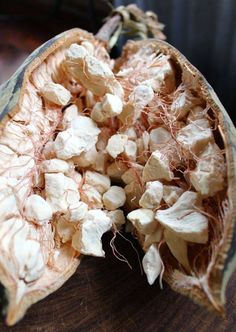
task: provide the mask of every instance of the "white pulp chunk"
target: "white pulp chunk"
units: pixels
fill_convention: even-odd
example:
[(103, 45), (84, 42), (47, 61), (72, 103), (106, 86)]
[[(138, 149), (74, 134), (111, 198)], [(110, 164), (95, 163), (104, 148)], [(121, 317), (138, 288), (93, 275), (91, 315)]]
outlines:
[(136, 86), (133, 91), (130, 95), (129, 98), (129, 102), (133, 104), (136, 107), (134, 108), (142, 109), (148, 105), (152, 100), (154, 96), (154, 94), (153, 90), (150, 86), (144, 85), (141, 84), (141, 85)]
[(63, 160), (54, 158), (53, 159), (47, 160), (42, 161), (42, 162), (40, 165), (40, 170), (44, 173), (65, 173), (69, 172), (71, 167), (69, 163)]
[(160, 147), (166, 146), (169, 142), (170, 143), (172, 138), (170, 133), (169, 132), (169, 131), (162, 127), (158, 127), (150, 131), (150, 142), (149, 140), (150, 147), (150, 151), (152, 152), (156, 150)]
[(173, 232), (179, 237), (186, 241), (197, 243), (206, 243), (208, 240), (208, 219), (202, 214), (196, 210), (195, 206), (199, 205), (199, 197), (197, 193), (189, 191), (184, 192), (173, 206), (165, 210), (160, 210), (156, 212), (155, 219), (160, 223), (166, 228)]
[(157, 227), (157, 222), (154, 218), (154, 212), (150, 209), (145, 209), (141, 208), (143, 209), (138, 209), (134, 210), (127, 215), (127, 219), (131, 221), (131, 222), (141, 233), (142, 234), (150, 234), (155, 231), (155, 230)]
[(144, 208), (150, 209), (154, 209), (158, 207), (162, 199), (163, 195), (163, 185), (161, 182), (157, 181), (153, 181), (151, 182), (147, 182), (146, 185), (146, 189), (141, 198), (139, 202), (140, 206)]
[(71, 95), (69, 91), (65, 88), (62, 85), (51, 82), (47, 82), (41, 89), (41, 92), (43, 96), (44, 97), (49, 101), (56, 104), (57, 105), (64, 106), (68, 104), (71, 98)]
[(51, 173), (52, 174), (45, 173), (45, 188), (46, 200), (50, 205), (54, 213), (59, 212), (66, 213), (67, 209), (75, 204), (80, 200), (80, 196), (77, 184), (70, 178), (61, 173), (55, 173), (57, 174)]
[(91, 209), (99, 209), (103, 208), (102, 196), (100, 192), (94, 187), (89, 184), (85, 184), (82, 186), (81, 195), (81, 201), (85, 202), (89, 207)]
[(85, 183), (90, 185), (97, 189), (101, 194), (103, 194), (110, 188), (111, 184), (111, 182), (109, 176), (101, 174), (97, 172), (91, 171), (89, 171), (89, 170), (85, 172), (85, 177), (84, 181)]
[(213, 141), (213, 136), (211, 128), (210, 128), (208, 120), (204, 119), (200, 119), (192, 122), (186, 126), (181, 129), (178, 133), (176, 138), (179, 144), (184, 148), (189, 151), (194, 153), (194, 154), (198, 155), (208, 143)]
[(108, 210), (107, 215), (111, 220), (112, 224), (118, 226), (116, 227), (120, 227), (120, 226), (125, 224), (125, 219), (124, 212), (122, 210), (118, 209), (113, 211), (109, 211)]
[(174, 176), (170, 168), (170, 164), (169, 159), (164, 153), (158, 150), (155, 150), (151, 155), (144, 167), (143, 171), (142, 176), (143, 181), (146, 182), (156, 180), (165, 180), (170, 181), (172, 180)]
[(163, 200), (170, 206), (174, 204), (183, 193), (184, 192), (182, 188), (175, 186), (168, 185), (164, 185), (163, 188)]
[(120, 154), (123, 152), (124, 152), (125, 146), (128, 140), (128, 135), (116, 134), (109, 138), (108, 143), (106, 149), (109, 155), (115, 158)]
[(25, 208), (25, 215), (26, 219), (33, 222), (38, 225), (41, 225), (49, 221), (52, 217), (52, 210), (50, 206), (41, 196), (33, 194), (27, 198), (24, 208)]
[(80, 225), (80, 227), (73, 236), (72, 241), (72, 245), (74, 249), (81, 253), (85, 255), (90, 255), (100, 257), (104, 257), (105, 254), (102, 248), (102, 243), (101, 238), (104, 233), (111, 229), (112, 225), (110, 218), (106, 216), (105, 212), (98, 210), (89, 210), (85, 218)]
[(163, 266), (162, 260), (161, 259), (160, 254), (156, 246), (157, 245), (152, 244), (146, 252), (142, 261), (142, 265), (145, 273), (147, 277), (148, 282), (150, 285), (154, 284), (155, 281), (160, 274), (162, 270)]
[(212, 196), (216, 194), (216, 193), (224, 188), (225, 182), (226, 170), (224, 158), (219, 147), (215, 143), (213, 144), (209, 143), (202, 152), (199, 156), (199, 160), (198, 160), (196, 169), (190, 173), (190, 181), (197, 191), (201, 193), (201, 195), (206, 196)]
[(117, 96), (107, 93), (103, 98), (101, 102), (96, 103), (91, 113), (91, 117), (94, 121), (99, 122), (103, 122), (112, 117), (117, 116), (122, 112), (123, 104), (121, 99)]
[(56, 155), (58, 158), (67, 160), (75, 156), (78, 156), (87, 149), (87, 142), (82, 138), (76, 136), (73, 130), (69, 129), (68, 130), (60, 132), (58, 134), (56, 138), (54, 143), (54, 147)]
[(116, 186), (111, 186), (110, 189), (103, 194), (103, 202), (106, 209), (111, 211), (115, 210), (120, 207), (124, 205), (126, 200), (126, 195), (124, 189), (120, 187)]
[(62, 128), (65, 130), (71, 127), (72, 123), (78, 116), (78, 108), (77, 106), (73, 104), (66, 108), (66, 109), (63, 114), (62, 124)]
[(81, 201), (76, 201), (75, 203), (70, 205), (65, 215), (65, 217), (68, 221), (76, 223), (80, 221), (84, 218), (85, 218), (88, 211), (88, 205), (85, 203)]

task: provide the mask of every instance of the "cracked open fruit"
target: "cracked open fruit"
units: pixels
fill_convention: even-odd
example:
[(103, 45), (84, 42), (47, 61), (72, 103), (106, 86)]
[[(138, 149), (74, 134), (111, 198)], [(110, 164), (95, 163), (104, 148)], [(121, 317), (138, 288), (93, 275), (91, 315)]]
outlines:
[[(109, 230), (118, 231), (125, 223), (127, 218), (145, 253), (142, 264), (149, 283), (153, 284), (158, 277), (163, 278), (176, 291), (190, 297), (200, 304), (224, 314), (225, 290), (229, 278), (235, 266), (235, 217), (236, 209), (235, 184), (236, 178), (235, 169), (236, 143), (235, 129), (229, 117), (211, 87), (200, 73), (173, 47), (162, 40), (161, 26), (150, 12), (143, 14), (134, 5), (118, 10), (95, 37), (86, 31), (75, 29), (60, 34), (37, 49), (1, 88), (0, 109), (1, 124), (0, 145), (0, 184), (1, 188), (0, 235), (0, 281), (4, 288), (6, 321), (10, 326), (19, 320), (30, 305), (58, 289), (75, 271), (79, 264), (82, 255), (104, 256), (101, 239), (102, 235)], [(107, 50), (109, 46), (107, 34), (113, 44), (123, 24), (133, 28), (144, 24), (141, 36), (150, 29), (158, 38), (127, 42), (120, 57), (115, 61), (110, 58)]]

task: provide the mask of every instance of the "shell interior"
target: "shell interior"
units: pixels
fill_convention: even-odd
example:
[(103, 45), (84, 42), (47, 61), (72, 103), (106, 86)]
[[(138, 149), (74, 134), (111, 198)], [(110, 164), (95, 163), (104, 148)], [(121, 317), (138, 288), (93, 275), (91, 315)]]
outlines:
[(128, 42), (119, 60), (112, 60), (101, 42), (82, 30), (74, 29), (56, 37), (34, 53), (2, 89), (0, 151), (0, 173), (2, 209), (0, 228), (0, 278), (8, 293), (7, 323), (11, 325), (21, 318), (28, 306), (60, 287), (74, 272), (78, 265), (80, 254), (104, 256), (101, 240), (102, 234), (111, 229), (115, 232), (124, 226), (125, 221), (144, 249), (143, 267), (150, 284), (162, 277), (177, 291), (191, 297), (196, 301), (223, 313), (225, 286), (233, 264), (232, 255), (227, 259), (233, 235), (234, 199), (233, 195), (234, 177), (232, 142), (235, 136), (233, 126), (211, 88), (197, 70), (177, 51), (167, 43), (156, 40)]

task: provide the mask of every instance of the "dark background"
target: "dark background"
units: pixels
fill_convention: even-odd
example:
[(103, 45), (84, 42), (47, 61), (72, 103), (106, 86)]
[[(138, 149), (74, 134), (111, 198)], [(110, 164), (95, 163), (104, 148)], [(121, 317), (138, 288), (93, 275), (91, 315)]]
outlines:
[[(236, 95), (235, 91), (236, 83), (236, 0), (140, 0), (135, 2), (145, 10), (152, 10), (157, 13), (161, 21), (166, 25), (165, 32), (167, 36), (167, 41), (180, 50), (204, 75), (217, 93), (221, 101), (234, 121), (236, 121), (236, 115), (234, 108), (236, 101)], [(115, 0), (116, 5), (133, 3), (131, 1), (125, 1)]]
[(152, 10), (158, 14), (160, 19), (166, 26), (165, 31), (168, 41), (176, 47), (204, 74), (217, 93), (223, 104), (235, 122), (236, 117), (233, 106), (236, 102), (236, 93), (234, 92), (236, 84), (236, 0), (144, 0), (134, 1), (116, 0), (112, 1), (100, 0), (36, 0), (6, 1), (0, 0), (0, 82), (6, 80), (12, 72), (12, 68), (17, 67), (27, 54), (44, 41), (56, 34), (67, 29), (77, 26), (86, 29), (95, 33), (101, 25), (103, 19), (110, 11), (110, 2), (115, 6), (123, 4), (135, 3), (145, 10)]
[[(227, 315), (224, 319), (196, 305), (192, 301), (173, 292), (165, 283), (161, 291), (158, 282), (152, 287), (148, 286), (145, 276), (141, 275), (136, 256), (130, 244), (121, 239), (116, 242), (121, 251), (129, 260), (133, 268), (132, 270), (113, 256), (109, 243), (112, 235), (106, 234), (103, 241), (107, 259), (86, 257), (76, 273), (62, 288), (42, 301), (32, 306), (22, 321), (14, 327), (8, 329), (0, 320), (0, 332), (7, 332), (109, 332), (156, 332), (160, 331), (181, 332), (207, 332), (213, 330), (217, 332), (236, 332), (236, 276), (232, 278), (227, 291)], [(200, 69), (215, 89), (232, 118), (236, 120), (233, 108), (236, 98), (235, 88), (236, 78), (236, 32), (235, 28), (236, 8), (236, 0), (156, 0), (135, 1), (140, 7), (157, 12), (161, 21), (166, 24), (167, 40), (183, 52), (196, 67)], [(0, 1), (0, 82), (5, 82), (29, 53), (39, 45), (59, 32), (78, 26), (95, 33), (102, 23), (102, 19), (111, 11), (107, 1), (63, 0)], [(116, 5), (131, 3), (131, 1), (114, 1)]]

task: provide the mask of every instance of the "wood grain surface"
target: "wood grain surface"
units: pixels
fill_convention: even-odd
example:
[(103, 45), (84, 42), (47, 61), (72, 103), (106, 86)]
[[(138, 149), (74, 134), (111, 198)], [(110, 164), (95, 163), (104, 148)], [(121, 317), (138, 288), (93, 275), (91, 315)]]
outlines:
[(117, 239), (116, 243), (120, 250), (129, 260), (133, 268), (132, 270), (125, 264), (117, 260), (113, 255), (109, 244), (112, 234), (106, 234), (103, 240), (106, 255), (105, 259), (85, 257), (76, 273), (61, 289), (35, 305), (30, 309), (22, 321), (15, 326), (10, 328), (1, 323), (0, 332), (65, 332), (69, 331), (90, 332), (126, 332), (141, 331), (145, 332), (158, 331), (199, 331), (206, 332), (214, 330), (215, 332), (228, 331), (235, 331), (236, 315), (236, 294), (234, 290), (236, 286), (236, 274), (229, 284), (227, 295), (227, 318), (223, 319), (214, 313), (209, 312), (193, 303), (188, 299), (170, 290), (167, 284), (161, 291), (157, 281), (154, 286), (148, 286), (145, 276), (141, 276), (136, 254), (129, 243), (121, 239)]
[[(31, 307), (22, 321), (13, 327), (6, 327), (2, 319), (0, 326), (0, 332), (71, 332), (75, 331), (84, 332), (126, 332), (185, 331), (217, 332), (226, 331), (236, 331), (236, 275), (230, 281), (227, 292), (227, 317), (224, 319), (194, 304), (190, 300), (171, 291), (165, 283), (162, 291), (157, 281), (152, 287), (147, 284), (145, 276), (141, 275), (136, 253), (130, 244), (122, 239), (117, 239), (115, 243), (119, 249), (127, 258), (132, 266), (132, 271), (126, 264), (119, 261), (114, 257), (109, 244), (112, 235), (108, 234), (103, 237), (104, 248), (106, 252), (106, 259), (85, 257), (74, 276), (58, 291)], [(14, 35), (8, 26), (0, 24), (1, 37), (0, 42), (0, 81), (3, 82), (16, 68), (26, 55), (48, 38), (52, 36), (54, 32), (45, 30), (42, 36), (42, 29), (38, 34), (36, 28), (31, 34), (29, 28), (25, 34), (22, 25)]]

